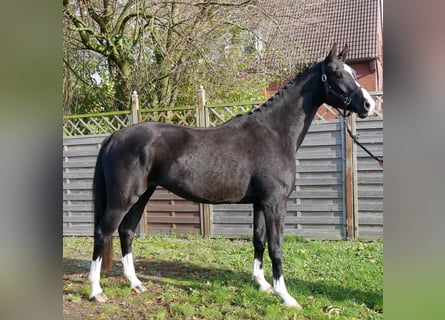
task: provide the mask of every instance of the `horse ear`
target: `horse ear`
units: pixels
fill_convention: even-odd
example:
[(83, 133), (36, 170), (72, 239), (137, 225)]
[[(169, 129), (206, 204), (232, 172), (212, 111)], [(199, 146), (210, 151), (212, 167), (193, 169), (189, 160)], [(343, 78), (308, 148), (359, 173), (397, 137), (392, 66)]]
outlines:
[(328, 55), (325, 60), (326, 62), (331, 61), (332, 61), (332, 60), (335, 56), (336, 55), (337, 47), (336, 43), (334, 43)]
[(346, 61), (346, 56), (349, 50), (348, 46), (346, 43), (345, 45), (341, 52), (339, 53), (338, 58), (342, 60), (342, 61)]

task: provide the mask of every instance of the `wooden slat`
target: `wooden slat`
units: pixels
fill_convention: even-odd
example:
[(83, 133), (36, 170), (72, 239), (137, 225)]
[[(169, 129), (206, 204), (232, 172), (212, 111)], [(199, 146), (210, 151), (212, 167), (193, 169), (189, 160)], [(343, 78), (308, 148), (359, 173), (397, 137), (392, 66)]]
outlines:
[(85, 205), (64, 205), (63, 211), (81, 212), (93, 212), (93, 207), (92, 202), (91, 204)]
[(80, 179), (92, 179), (94, 173), (90, 171), (80, 172), (63, 172), (63, 178), (66, 179), (71, 179), (75, 180)]
[(74, 216), (64, 215), (63, 217), (63, 221), (66, 223), (94, 223), (94, 217), (90, 215), (91, 216)]
[[(169, 192), (155, 191), (153, 195), (151, 196), (150, 200), (181, 200), (185, 201), (184, 200), (184, 199), (179, 196), (178, 196), (173, 193)], [(185, 200), (186, 201), (188, 201), (189, 200)]]
[(326, 191), (317, 193), (312, 191), (295, 191), (291, 194), (289, 198), (292, 199), (334, 199), (339, 198), (339, 199), (343, 196), (338, 192), (334, 190), (328, 190)]
[(87, 182), (65, 183), (63, 185), (63, 189), (66, 190), (87, 190), (92, 189), (92, 181)]
[(199, 206), (192, 204), (185, 203), (179, 206), (178, 205), (160, 204), (159, 205), (148, 202), (147, 207), (147, 211), (150, 212), (173, 212), (171, 211), (178, 212), (199, 212)]
[(63, 157), (68, 157), (68, 158), (72, 157), (74, 158), (83, 157), (87, 157), (87, 156), (91, 157), (95, 157), (98, 155), (99, 149), (95, 148), (94, 149), (92, 148), (86, 149), (88, 148), (82, 148), (84, 149), (79, 148), (79, 150), (73, 148), (73, 149), (64, 150), (63, 153)]
[(201, 223), (199, 217), (185, 217), (179, 216), (169, 217), (149, 216), (147, 220), (149, 224), (157, 223), (166, 224), (173, 224), (171, 223), (180, 224), (197, 224)]
[[(291, 217), (287, 216), (285, 220), (286, 224), (311, 224), (315, 225), (336, 224), (342, 224), (342, 220), (341, 217)], [(253, 223), (253, 217), (243, 216), (231, 217), (230, 222), (223, 216), (214, 216), (214, 224), (249, 224)]]
[(103, 135), (96, 135), (84, 136), (68, 137), (64, 137), (63, 140), (63, 144), (67, 146), (75, 145), (79, 145), (98, 144), (103, 142), (103, 140), (110, 134), (107, 134)]
[(64, 161), (63, 164), (63, 168), (94, 168), (96, 163), (96, 160), (94, 159), (89, 159), (91, 160), (73, 161)]
[(317, 185), (315, 186), (335, 185), (339, 185), (342, 183), (341, 179), (337, 178), (297, 178), (295, 184), (298, 186)]
[(91, 192), (87, 192), (89, 193), (84, 193), (68, 194), (64, 193), (63, 196), (63, 200), (66, 201), (93, 201), (93, 196)]
[(368, 215), (363, 214), (359, 215), (359, 224), (362, 225), (379, 225), (379, 226), (383, 225), (383, 216), (379, 215)]

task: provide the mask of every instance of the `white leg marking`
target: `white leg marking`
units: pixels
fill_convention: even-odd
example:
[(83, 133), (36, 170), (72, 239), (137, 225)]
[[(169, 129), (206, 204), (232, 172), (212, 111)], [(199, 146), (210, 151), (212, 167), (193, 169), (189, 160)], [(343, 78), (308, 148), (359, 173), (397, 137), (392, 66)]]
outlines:
[(252, 277), (259, 285), (259, 291), (261, 292), (265, 292), (272, 293), (272, 288), (270, 284), (265, 280), (263, 268), (261, 266), (261, 261), (257, 259), (254, 259), (253, 273)]
[(127, 253), (122, 259), (123, 266), (124, 270), (124, 274), (130, 282), (131, 284), (131, 289), (141, 285), (142, 284), (141, 282), (136, 276), (135, 270), (133, 262), (133, 258), (132, 253)]
[(92, 291), (89, 297), (91, 299), (97, 295), (103, 292), (101, 288), (99, 283), (100, 279), (100, 276), (102, 259), (103, 258), (99, 257), (96, 260), (92, 261), (90, 269), (89, 277), (88, 277), (92, 290)]
[(289, 294), (286, 288), (284, 278), (282, 275), (278, 280), (274, 279), (273, 281), (274, 287), (274, 294), (280, 297), (283, 301), (283, 305), (289, 307), (295, 307), (300, 309), (302, 308), (300, 304)]

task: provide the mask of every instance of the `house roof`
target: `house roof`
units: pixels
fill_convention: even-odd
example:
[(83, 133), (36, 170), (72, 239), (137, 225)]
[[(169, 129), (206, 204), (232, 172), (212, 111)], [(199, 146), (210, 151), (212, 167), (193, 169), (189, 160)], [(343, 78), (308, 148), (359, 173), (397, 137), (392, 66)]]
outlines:
[(297, 65), (316, 62), (324, 58), (335, 42), (340, 50), (346, 43), (349, 48), (347, 61), (360, 61), (373, 60), (378, 57), (378, 33), (381, 29), (379, 26), (380, 0), (304, 0), (300, 1), (290, 0), (260, 0), (260, 6), (275, 19), (274, 23), (268, 24), (268, 30), (259, 31), (265, 36), (267, 50), (260, 57), (260, 64), (267, 67), (288, 67), (292, 69)]

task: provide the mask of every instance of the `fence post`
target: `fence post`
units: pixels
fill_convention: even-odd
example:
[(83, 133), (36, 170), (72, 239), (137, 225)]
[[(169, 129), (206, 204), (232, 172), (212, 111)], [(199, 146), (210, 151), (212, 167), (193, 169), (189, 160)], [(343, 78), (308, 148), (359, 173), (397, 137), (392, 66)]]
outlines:
[[(131, 124), (136, 124), (140, 122), (141, 122), (141, 116), (139, 108), (139, 100), (137, 92), (134, 90), (131, 95)], [(147, 232), (147, 217), (146, 208), (144, 208), (144, 211), (137, 227), (136, 232), (139, 235), (145, 235)]]
[(345, 152), (345, 163), (346, 161), (345, 170), (345, 203), (347, 230), (347, 240), (352, 241), (357, 239), (358, 235), (358, 207), (357, 187), (356, 158), (356, 153), (355, 146), (347, 131), (348, 124), (353, 134), (355, 134), (356, 128), (355, 124), (356, 118), (354, 113), (345, 121), (349, 122), (344, 126)]
[(139, 107), (139, 100), (137, 92), (134, 90), (131, 95), (131, 124), (135, 124), (141, 122), (141, 117)]
[[(208, 236), (212, 235), (212, 206), (209, 204), (202, 204), (201, 202), (200, 207), (201, 235)], [(196, 122), (198, 127), (207, 127), (208, 124), (205, 107), (206, 103), (205, 89), (201, 84), (198, 89), (198, 103), (196, 113)]]
[(207, 127), (206, 118), (205, 106), (206, 102), (205, 90), (203, 86), (204, 85), (200, 85), (198, 89), (198, 102), (196, 115), (197, 121), (197, 126), (200, 127)]
[[(353, 200), (354, 232), (354, 238), (356, 241), (359, 237), (359, 226), (358, 205), (359, 201), (358, 200), (358, 185), (357, 162), (357, 145), (354, 143), (352, 143), (352, 168)], [(354, 135), (356, 135), (356, 115), (354, 114), (351, 120), (351, 130)]]

